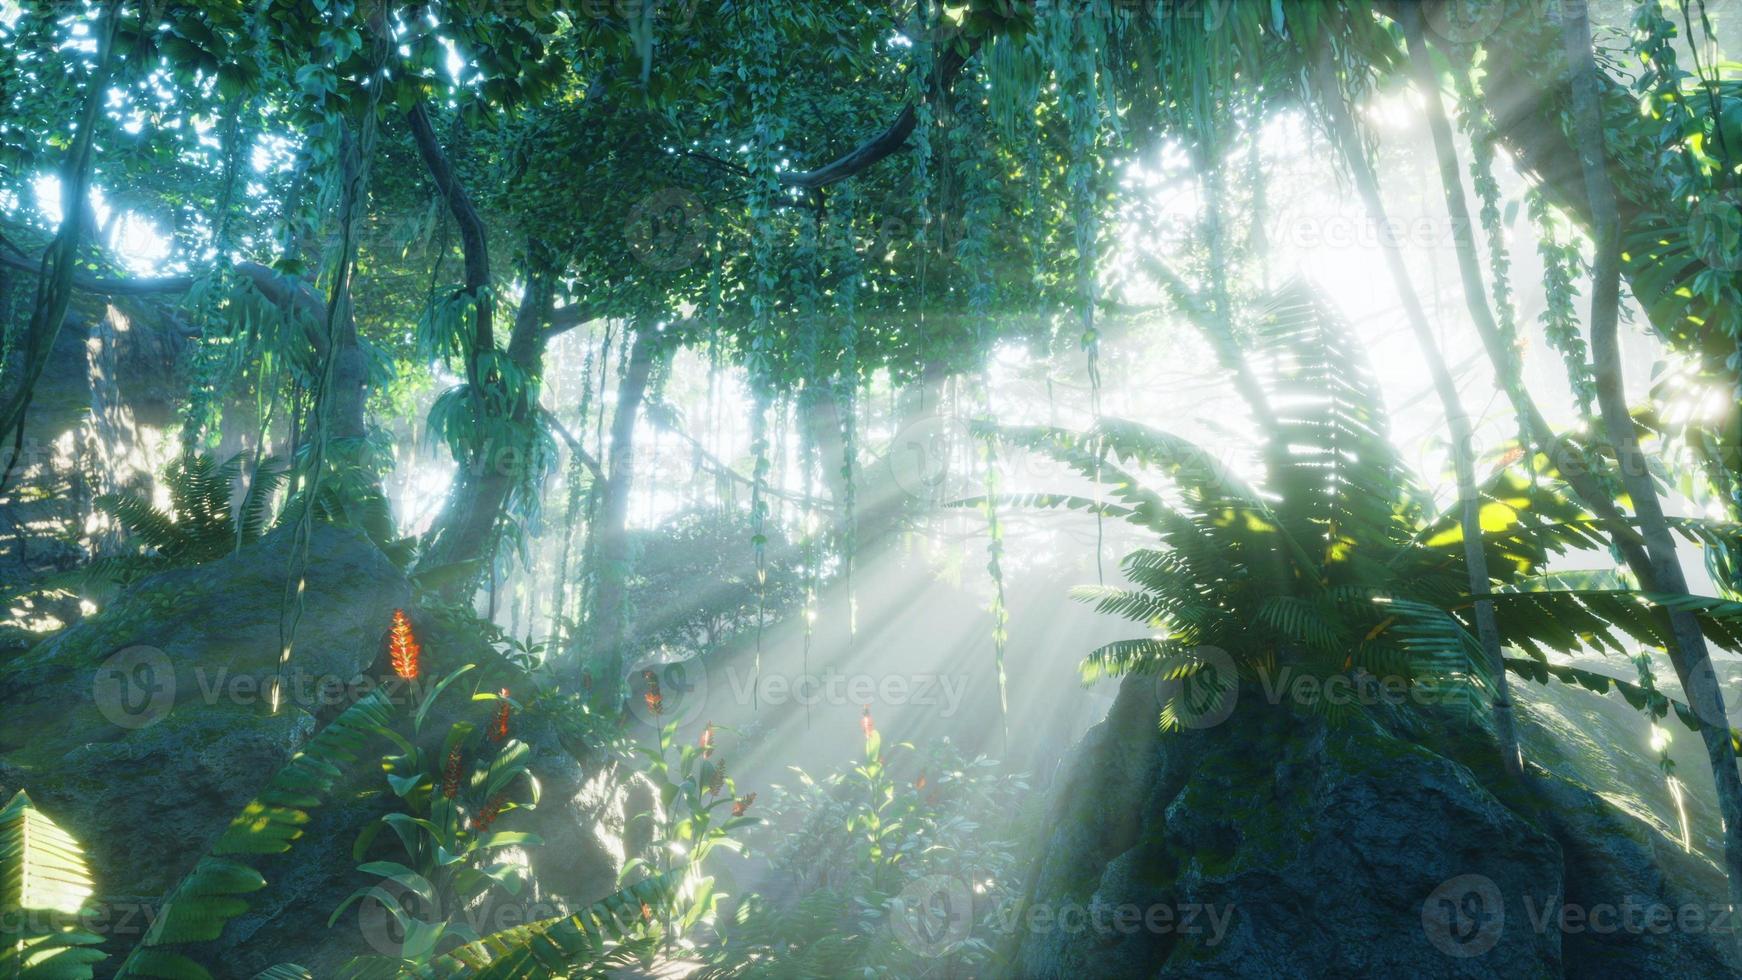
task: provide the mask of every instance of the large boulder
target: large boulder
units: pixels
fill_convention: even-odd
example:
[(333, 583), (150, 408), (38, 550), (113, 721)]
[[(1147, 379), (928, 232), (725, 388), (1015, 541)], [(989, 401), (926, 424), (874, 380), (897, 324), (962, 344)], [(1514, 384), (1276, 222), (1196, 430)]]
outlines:
[[(470, 701), (470, 690), (512, 687), (518, 699), (532, 696), (531, 681), (463, 620), (416, 607), (411, 582), (361, 532), (318, 524), (309, 542), (301, 604), (282, 706), (274, 714), (265, 693), (279, 670), (279, 616), (294, 535), (283, 529), (225, 559), (156, 575), (133, 586), (107, 608), (0, 667), (0, 795), (26, 788), (40, 807), (85, 846), (95, 884), (99, 931), (111, 956), (97, 971), (111, 971), (143, 934), (168, 894), (275, 772), (358, 693), (387, 678), (385, 637), (393, 608), (408, 608), (423, 647), (426, 673), (439, 676), (470, 662), (478, 666), (428, 713), (421, 741), (432, 744), (462, 717), (483, 728), (494, 706)], [(297, 962), (326, 977), (357, 954), (392, 954), (397, 937), (377, 904), (327, 926), (328, 917), (356, 888), (380, 881), (359, 871), (351, 848), (365, 829), (400, 803), (389, 791), (377, 758), (392, 746), (382, 738), (317, 807), (290, 852), (250, 860), (267, 882), (217, 940), (188, 951), (221, 975), (250, 976), (278, 962)], [(512, 736), (528, 743), (543, 792), (538, 809), (506, 815), (499, 829), (530, 831), (546, 842), (513, 856), (528, 866), (537, 884), (517, 896), (490, 895), (486, 907), (459, 910), (483, 932), (565, 912), (612, 892), (624, 850), (620, 839), (626, 816), (650, 805), (646, 791), (614, 766), (577, 758), (551, 712), (523, 711), (512, 720)], [(381, 834), (365, 858), (396, 859), (392, 834)], [(394, 726), (411, 729), (403, 712)]]
[(1335, 726), (1250, 697), (1241, 699), (1226, 722), (1205, 729), (1161, 733), (1152, 681), (1128, 677), (1108, 717), (1080, 742), (1049, 804), (1044, 837), (1010, 952), (1016, 973), (1028, 977), (1540, 977), (1654, 975), (1671, 962), (1682, 977), (1734, 977), (1722, 939), (1694, 929), (1657, 928), (1645, 916), (1722, 903), (1722, 881), (1698, 858), (1681, 855), (1650, 825), (1631, 820), (1579, 784), (1537, 768), (1525, 786), (1508, 786), (1491, 770), (1492, 743), (1450, 724), (1404, 738), (1363, 714)]
[(222, 828), (312, 732), (330, 681), (344, 683), (362, 674), (374, 659), (390, 612), (410, 596), (407, 580), (361, 532), (319, 525), (310, 538), (302, 603), (280, 710), (273, 712), (267, 692), (280, 671), (280, 613), (294, 541), (288, 529), (221, 561), (158, 573), (121, 595), (109, 607), (0, 666), (0, 790), (22, 788), (86, 847), (99, 891), (107, 896), (155, 896), (172, 886)]

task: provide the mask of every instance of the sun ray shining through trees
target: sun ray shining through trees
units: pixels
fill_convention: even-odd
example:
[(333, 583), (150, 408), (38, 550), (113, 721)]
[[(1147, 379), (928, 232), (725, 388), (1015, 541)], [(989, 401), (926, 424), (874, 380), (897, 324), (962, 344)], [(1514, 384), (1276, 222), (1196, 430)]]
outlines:
[(1739, 0), (263, 0), (0, 0), (0, 977), (1431, 977), (1742, 976), (1742, 140)]

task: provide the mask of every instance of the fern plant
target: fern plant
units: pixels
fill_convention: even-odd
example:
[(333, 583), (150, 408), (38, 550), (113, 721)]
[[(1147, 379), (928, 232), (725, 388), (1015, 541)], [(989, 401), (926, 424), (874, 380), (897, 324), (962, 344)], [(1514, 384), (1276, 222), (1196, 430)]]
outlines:
[[(1260, 342), (1269, 359), (1265, 388), (1271, 410), (1263, 447), (1263, 486), (1247, 486), (1207, 451), (1179, 437), (1126, 421), (1104, 420), (1085, 433), (1038, 427), (987, 427), (988, 434), (1048, 455), (1108, 489), (1110, 501), (1054, 494), (1013, 498), (1032, 505), (1073, 507), (1122, 518), (1157, 536), (1160, 546), (1131, 552), (1122, 567), (1131, 587), (1094, 586), (1074, 590), (1077, 598), (1151, 628), (1151, 635), (1107, 644), (1084, 660), (1084, 677), (1150, 672), (1181, 684), (1161, 710), (1160, 725), (1169, 731), (1220, 710), (1230, 684), (1310, 676), (1305, 705), (1337, 719), (1364, 700), (1386, 709), (1398, 698), (1325, 698), (1326, 682), (1394, 682), (1415, 697), (1469, 695), (1489, 681), (1471, 621), (1458, 515), (1437, 512), (1390, 445), (1382, 399), (1364, 358), (1329, 308), (1298, 284), (1282, 290), (1262, 312)], [(1658, 646), (1669, 630), (1662, 606), (1634, 590), (1565, 589), (1540, 575), (1551, 556), (1588, 545), (1595, 521), (1546, 483), (1503, 468), (1481, 486), (1484, 545), (1496, 583), (1495, 609), (1503, 637), (1531, 658), (1509, 665), (1531, 677), (1565, 675), (1547, 664), (1547, 652), (1573, 652), (1590, 645), (1625, 650), (1619, 633)], [(1707, 615), (1704, 623), (1717, 641), (1736, 650), (1742, 639), (1726, 616)], [(1707, 526), (1683, 530), (1707, 536), (1729, 531)], [(1237, 676), (1225, 677), (1224, 653)]]
[(26, 792), (20, 789), (0, 812), (0, 977), (28, 977), (49, 980), (76, 980), (93, 976), (92, 965), (107, 956), (95, 948), (103, 939), (84, 928), (84, 914), (93, 888), (79, 843), (33, 804)]
[(394, 696), (386, 686), (368, 693), (343, 711), (309, 741), (236, 816), (208, 852), (166, 898), (161, 913), (118, 971), (117, 977), (152, 977), (209, 980), (209, 971), (177, 947), (217, 939), (230, 921), (248, 910), (249, 902), (242, 897), (265, 887), (267, 882), (253, 866), (254, 857), (287, 852), (302, 835), (309, 809), (324, 802), (346, 766), (354, 765), (394, 711)]
[[(239, 488), (248, 454), (239, 453), (221, 463), (205, 453), (188, 453), (171, 462), (161, 477), (171, 502), (168, 511), (158, 508), (147, 495), (129, 491), (100, 495), (95, 501), (96, 507), (112, 516), (138, 553), (93, 562), (85, 574), (93, 580), (108, 580), (123, 584), (145, 574), (172, 567), (202, 563), (223, 557), (260, 538), (273, 525), (273, 501), (285, 480), (285, 466), (275, 457), (266, 457), (253, 467), (245, 490)], [(240, 506), (231, 506), (240, 491)]]
[(650, 956), (658, 937), (658, 924), (675, 902), (686, 870), (676, 870), (638, 881), (577, 912), (498, 932), (448, 953), (409, 975), (420, 978), (471, 978), (475, 980), (518, 980), (558, 976), (589, 980), (604, 980), (623, 968)]

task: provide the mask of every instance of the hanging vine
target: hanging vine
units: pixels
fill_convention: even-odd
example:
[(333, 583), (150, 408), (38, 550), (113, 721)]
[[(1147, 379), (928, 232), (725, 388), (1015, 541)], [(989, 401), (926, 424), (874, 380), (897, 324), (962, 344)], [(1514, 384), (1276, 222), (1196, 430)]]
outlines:
[[(753, 464), (750, 510), (757, 596), (754, 675), (759, 683), (763, 649), (767, 600), (767, 574), (766, 555), (770, 463), (767, 416), (772, 396), (775, 338), (773, 311), (779, 275), (775, 266), (775, 207), (781, 191), (776, 170), (779, 146), (784, 137), (783, 121), (777, 110), (779, 45), (770, 4), (753, 4), (748, 8), (750, 20), (750, 76), (748, 84), (755, 137), (751, 146), (748, 212), (752, 240), (751, 343), (745, 359), (753, 401), (751, 429)], [(753, 693), (753, 706), (759, 708), (759, 694)]]
[[(1108, 12), (1104, 0), (1093, 0), (1083, 9), (1064, 4), (1049, 5), (1045, 20), (1045, 46), (1057, 80), (1068, 135), (1069, 151), (1065, 180), (1074, 235), (1080, 348), (1085, 353), (1091, 415), (1098, 424), (1101, 412), (1100, 334), (1096, 318), (1098, 295), (1097, 268), (1099, 226), (1095, 187), (1096, 151), (1099, 138), (1101, 101), (1098, 94), (1098, 52), (1104, 49)], [(1100, 506), (1096, 506), (1096, 577), (1104, 584), (1104, 523)], [(1098, 464), (1094, 484), (1100, 486)]]
[(1583, 263), (1578, 243), (1563, 238), (1556, 217), (1540, 190), (1532, 189), (1528, 195), (1528, 211), (1538, 236), (1538, 252), (1543, 264), (1544, 309), (1540, 317), (1548, 342), (1561, 355), (1583, 418), (1591, 419), (1596, 389), (1575, 303), (1578, 293), (1575, 281)]
[(956, 100), (950, 144), (962, 176), (960, 192), (963, 214), (963, 231), (956, 249), (956, 262), (963, 278), (967, 310), (975, 327), (982, 413), (981, 459), (984, 470), (984, 512), (987, 524), (987, 569), (992, 585), (990, 612), (1001, 738), (1008, 749), (1008, 701), (1005, 663), (1009, 620), (1003, 571), (1004, 534), (997, 504), (1000, 491), (995, 430), (997, 416), (993, 405), (989, 366), (994, 354), (996, 334), (991, 317), (995, 287), (991, 264), (990, 231), (997, 209), (997, 184), (990, 155), (990, 142), (977, 93), (970, 88)]
[(371, 63), (374, 67), (354, 136), (343, 122), (345, 136), (339, 149), (340, 165), (339, 239), (330, 280), (325, 322), (325, 353), (314, 394), (313, 421), (300, 512), (296, 523), (280, 612), (280, 657), (268, 700), (273, 714), (280, 708), (284, 676), (304, 609), (306, 569), (314, 519), (327, 452), (341, 324), (350, 314), (350, 281), (358, 249), (357, 229), (363, 214), (377, 130), (377, 107), (383, 92), (379, 68), (386, 60), (386, 41), (376, 37)]
[[(1459, 107), (1458, 121), (1471, 145), (1472, 157), (1469, 170), (1478, 201), (1478, 220), (1486, 240), (1494, 317), (1506, 354), (1506, 362), (1496, 367), (1506, 375), (1500, 380), (1506, 388), (1521, 388), (1523, 370), (1519, 347), (1516, 307), (1512, 297), (1510, 257), (1501, 207), (1499, 185), (1494, 173), (1494, 124), (1485, 104), (1478, 96), (1469, 70), (1456, 69), (1452, 72)], [(1535, 443), (1526, 421), (1520, 417), (1518, 441), (1520, 447), (1528, 447)], [(1536, 470), (1533, 452), (1525, 454), (1526, 466), (1534, 477)]]
[(844, 589), (847, 597), (847, 650), (851, 656), (856, 636), (857, 606), (854, 577), (857, 540), (856, 485), (857, 435), (857, 408), (861, 383), (857, 349), (859, 341), (857, 300), (863, 273), (854, 238), (854, 222), (857, 215), (857, 198), (852, 182), (846, 182), (836, 196), (833, 222), (836, 226), (834, 263), (842, 277), (833, 298), (840, 326), (835, 345), (840, 354), (840, 364), (833, 390), (842, 427), (843, 448), (840, 462), (843, 493), (841, 503), (843, 511), (839, 529)]

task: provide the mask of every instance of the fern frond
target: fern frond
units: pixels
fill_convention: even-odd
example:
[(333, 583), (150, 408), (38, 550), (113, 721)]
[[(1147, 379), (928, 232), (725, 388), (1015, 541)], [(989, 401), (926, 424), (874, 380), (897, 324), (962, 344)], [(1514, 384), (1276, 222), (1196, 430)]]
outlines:
[(94, 947), (104, 940), (82, 927), (81, 916), (93, 889), (80, 844), (35, 806), (26, 792), (20, 789), (0, 812), (0, 975), (72, 979), (92, 977), (92, 965), (107, 955)]

